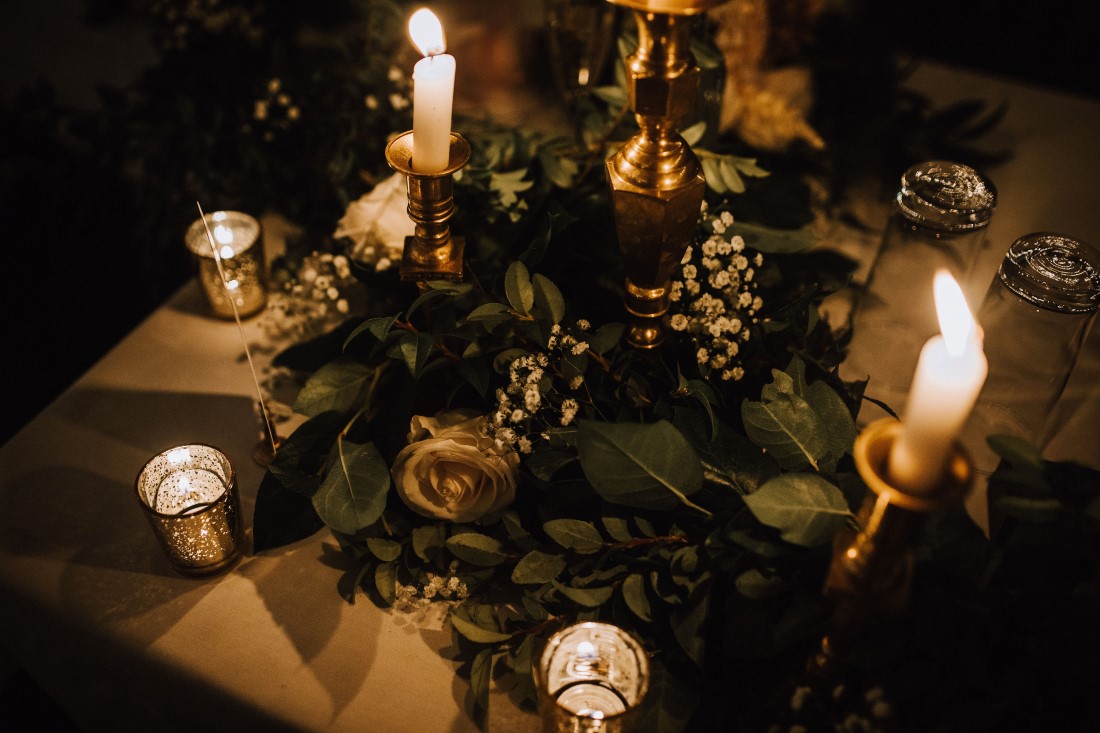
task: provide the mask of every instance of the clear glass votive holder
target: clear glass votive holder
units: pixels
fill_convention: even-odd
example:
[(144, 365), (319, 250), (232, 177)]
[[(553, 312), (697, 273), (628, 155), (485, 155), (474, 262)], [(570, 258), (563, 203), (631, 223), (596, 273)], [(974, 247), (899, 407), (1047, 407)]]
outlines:
[[(221, 318), (234, 319), (234, 303), (238, 314), (242, 318), (256, 314), (265, 306), (267, 297), (264, 282), (265, 261), (262, 244), (260, 224), (254, 217), (240, 211), (216, 211), (205, 215), (219, 255), (216, 259), (202, 218), (189, 225), (184, 242), (196, 261), (198, 281), (214, 315)], [(218, 258), (221, 264), (221, 272), (218, 266)]]
[(631, 634), (614, 625), (598, 622), (582, 622), (563, 629), (549, 639), (536, 669), (540, 712), (543, 733), (625, 733), (637, 730), (639, 711), (649, 684), (649, 663), (644, 648)]
[(189, 444), (175, 447), (159, 453), (148, 461), (139, 472), (135, 484), (138, 500), (172, 566), (181, 574), (195, 576), (215, 574), (229, 568), (239, 559), (241, 543), (241, 517), (235, 471), (230, 459), (218, 449), (204, 444)]
[(1100, 303), (1100, 253), (1085, 242), (1057, 233), (1041, 232), (1021, 236), (1009, 247), (976, 317), (984, 332), (984, 349), (989, 365), (989, 373), (961, 437), (979, 472), (989, 475), (1000, 460), (985, 441), (990, 434), (1014, 435), (1042, 449), (1054, 430), (1050, 417), (1067, 384)]
[(847, 379), (871, 378), (867, 391), (868, 395), (887, 402), (894, 410), (902, 409), (921, 349), (928, 339), (939, 332), (933, 298), (933, 282), (936, 271), (944, 268), (952, 274), (972, 301), (978, 300), (969, 277), (985, 244), (987, 230), (996, 206), (996, 192), (991, 182), (972, 167), (949, 161), (926, 161), (911, 167), (902, 175), (893, 213), (855, 309), (853, 319), (853, 337), (842, 375)]

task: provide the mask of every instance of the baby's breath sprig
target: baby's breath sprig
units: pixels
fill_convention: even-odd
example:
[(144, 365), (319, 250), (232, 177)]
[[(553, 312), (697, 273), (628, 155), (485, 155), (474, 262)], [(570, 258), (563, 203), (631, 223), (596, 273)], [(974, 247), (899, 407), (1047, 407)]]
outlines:
[(679, 269), (673, 279), (670, 296), (672, 303), (670, 325), (673, 330), (691, 338), (695, 349), (695, 358), (704, 376), (715, 375), (723, 381), (738, 381), (744, 376), (744, 369), (738, 357), (743, 343), (749, 340), (763, 301), (756, 293), (755, 270), (763, 264), (763, 255), (747, 250), (743, 237), (729, 232), (734, 219), (728, 211), (709, 214), (704, 203), (702, 234), (697, 242), (686, 250)]

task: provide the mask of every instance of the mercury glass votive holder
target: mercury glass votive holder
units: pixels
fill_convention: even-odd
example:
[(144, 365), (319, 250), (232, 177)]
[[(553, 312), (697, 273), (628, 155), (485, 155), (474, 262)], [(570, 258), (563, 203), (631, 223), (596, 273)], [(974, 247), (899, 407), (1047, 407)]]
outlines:
[(626, 733), (637, 730), (639, 711), (649, 684), (649, 661), (644, 649), (634, 637), (619, 627), (601, 622), (582, 622), (563, 629), (550, 638), (542, 654), (536, 671), (543, 733)]
[(204, 444), (189, 444), (175, 447), (159, 453), (148, 461), (139, 472), (135, 484), (139, 502), (171, 564), (181, 574), (195, 576), (215, 574), (229, 568), (239, 559), (241, 542), (241, 517), (235, 471), (230, 459), (218, 449)]
[(264, 260), (260, 224), (254, 217), (240, 211), (216, 211), (206, 215), (217, 252), (216, 257), (202, 219), (198, 219), (189, 226), (185, 238), (186, 245), (196, 261), (198, 279), (213, 314), (219, 318), (234, 319), (234, 304), (241, 318), (257, 314), (266, 305), (266, 292), (264, 282)]

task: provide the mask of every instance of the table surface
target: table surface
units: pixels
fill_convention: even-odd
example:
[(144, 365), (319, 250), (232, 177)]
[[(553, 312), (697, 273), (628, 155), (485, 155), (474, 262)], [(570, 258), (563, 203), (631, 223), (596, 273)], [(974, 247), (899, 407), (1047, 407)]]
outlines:
[[(249, 520), (263, 470), (250, 460), (258, 435), (252, 400), (254, 389), (235, 324), (209, 319), (196, 286), (189, 283), (0, 450), (0, 643), (86, 730), (181, 729), (190, 725), (267, 730), (474, 731), (467, 688), (449, 657), (451, 631), (425, 619), (379, 610), (364, 597), (349, 605), (336, 594), (341, 559), (334, 540), (323, 532), (282, 549), (248, 556), (230, 573), (210, 580), (181, 579), (170, 568), (138, 506), (132, 481), (148, 457), (172, 445), (197, 441), (217, 445), (230, 455), (238, 469), (245, 518)], [(929, 65), (917, 70), (910, 84), (941, 102), (969, 98), (1010, 101), (1009, 113), (995, 135), (1016, 153), (1011, 160), (987, 171), (999, 190), (999, 205), (988, 235), (991, 245), (979, 266), (980, 276), (991, 278), (1005, 247), (1021, 234), (1052, 229), (1100, 244), (1100, 139), (1100, 103)], [(1062, 426), (1047, 455), (1100, 467), (1096, 425), (1100, 424), (1100, 334), (1091, 335), (1057, 414)], [(517, 711), (502, 694), (494, 693), (489, 730), (534, 730), (535, 718)], [(869, 261), (878, 239), (848, 237), (838, 229), (831, 244)], [(245, 325), (251, 340), (262, 339), (256, 323)]]

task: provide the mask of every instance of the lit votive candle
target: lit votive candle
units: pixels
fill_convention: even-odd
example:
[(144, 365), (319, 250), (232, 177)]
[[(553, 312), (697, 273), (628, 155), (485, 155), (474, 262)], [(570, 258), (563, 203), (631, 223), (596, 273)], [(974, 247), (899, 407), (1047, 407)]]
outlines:
[(228, 319), (234, 319), (234, 304), (239, 316), (246, 317), (258, 313), (266, 303), (266, 293), (264, 285), (264, 257), (259, 222), (248, 214), (236, 211), (218, 211), (206, 214), (210, 235), (201, 218), (190, 225), (185, 236), (186, 245), (196, 260), (199, 280), (206, 298), (215, 316)]
[(539, 686), (540, 710), (544, 733), (578, 733), (582, 732), (625, 733), (636, 729), (638, 710), (648, 688), (649, 664), (644, 649), (632, 635), (613, 625), (597, 622), (583, 622), (566, 628), (551, 637), (541, 656), (537, 672)]
[(414, 13), (409, 22), (409, 33), (414, 43), (425, 57), (415, 64), (413, 74), (413, 153), (411, 165), (416, 172), (425, 174), (440, 173), (448, 167), (450, 156), (451, 128), (454, 84), (456, 67), (454, 56), (444, 53), (446, 47), (441, 23), (431, 10), (422, 7)]
[(240, 556), (241, 520), (234, 468), (228, 457), (216, 448), (202, 444), (190, 444), (172, 448), (156, 455), (143, 466), (136, 479), (136, 489), (139, 502), (170, 562), (177, 571), (186, 575), (206, 575), (228, 569)]

